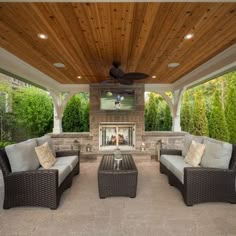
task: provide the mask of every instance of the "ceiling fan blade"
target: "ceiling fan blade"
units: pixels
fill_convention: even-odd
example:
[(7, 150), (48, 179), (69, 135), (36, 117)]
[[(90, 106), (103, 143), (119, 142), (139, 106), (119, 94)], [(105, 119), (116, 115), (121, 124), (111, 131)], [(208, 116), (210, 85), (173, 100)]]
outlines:
[(119, 83), (125, 85), (132, 85), (133, 84), (133, 80), (132, 79), (128, 79), (120, 78), (122, 79), (118, 79)]
[(139, 80), (144, 79), (150, 76), (144, 73), (136, 72), (131, 72), (129, 73), (125, 73), (123, 77), (122, 78), (122, 79), (126, 79)]
[(122, 77), (126, 74), (120, 69), (115, 67), (112, 67), (109, 72), (110, 76), (117, 79)]

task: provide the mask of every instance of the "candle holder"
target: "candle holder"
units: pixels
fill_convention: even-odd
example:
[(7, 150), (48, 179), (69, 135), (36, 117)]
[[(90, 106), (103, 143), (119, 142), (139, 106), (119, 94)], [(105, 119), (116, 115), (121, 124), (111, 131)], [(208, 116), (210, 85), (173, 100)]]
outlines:
[(88, 143), (86, 146), (86, 152), (91, 152), (92, 150), (92, 145)]
[(140, 149), (142, 152), (145, 151), (145, 144), (146, 143), (142, 142)]
[(75, 139), (73, 142), (74, 143), (70, 146), (72, 146), (72, 150), (76, 150), (80, 151), (80, 142)]

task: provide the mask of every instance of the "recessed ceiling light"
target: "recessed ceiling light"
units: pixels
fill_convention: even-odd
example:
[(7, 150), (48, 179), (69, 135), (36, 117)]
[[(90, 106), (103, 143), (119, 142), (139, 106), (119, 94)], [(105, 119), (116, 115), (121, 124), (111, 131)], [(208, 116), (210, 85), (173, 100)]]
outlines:
[(179, 66), (181, 64), (179, 63), (172, 63), (168, 64), (168, 67), (171, 68), (175, 68)]
[(154, 79), (157, 77), (154, 75), (151, 77)]
[(184, 36), (184, 39), (190, 39), (194, 37), (194, 34), (188, 34)]
[(37, 35), (40, 39), (48, 39), (48, 36), (46, 34), (40, 33)]
[(66, 66), (62, 63), (54, 63), (53, 65), (58, 68), (64, 68)]
[(81, 76), (77, 76), (78, 79), (82, 79), (82, 77)]

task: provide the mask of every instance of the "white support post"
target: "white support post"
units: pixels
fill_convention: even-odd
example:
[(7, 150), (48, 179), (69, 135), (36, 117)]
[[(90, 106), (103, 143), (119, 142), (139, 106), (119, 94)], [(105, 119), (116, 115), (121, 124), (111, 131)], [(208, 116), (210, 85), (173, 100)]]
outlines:
[(172, 117), (172, 131), (175, 132), (180, 132), (181, 131), (180, 120), (180, 116), (174, 116), (176, 117)]
[(57, 114), (59, 113), (55, 110), (57, 109), (54, 107), (54, 119), (53, 128), (53, 132), (54, 134), (61, 133), (63, 132), (62, 127), (62, 116), (58, 116)]
[(54, 118), (53, 133), (62, 133), (63, 131), (62, 127), (62, 123), (63, 113), (66, 105), (69, 100), (72, 96), (76, 94), (76, 92), (64, 93), (63, 93), (56, 91), (49, 90), (50, 94), (52, 97), (53, 102), (54, 106)]
[(172, 103), (173, 107), (172, 114), (172, 131), (175, 132), (180, 132), (181, 130), (180, 119), (180, 115), (181, 101), (182, 95), (185, 89), (183, 89), (185, 88), (173, 91), (173, 96)]

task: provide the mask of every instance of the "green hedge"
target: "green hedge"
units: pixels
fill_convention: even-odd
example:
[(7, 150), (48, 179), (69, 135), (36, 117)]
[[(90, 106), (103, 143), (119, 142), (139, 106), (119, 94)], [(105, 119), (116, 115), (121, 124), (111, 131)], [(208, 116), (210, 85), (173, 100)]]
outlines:
[(7, 146), (7, 145), (14, 144), (14, 142), (10, 141), (0, 141), (0, 149), (1, 149)]

